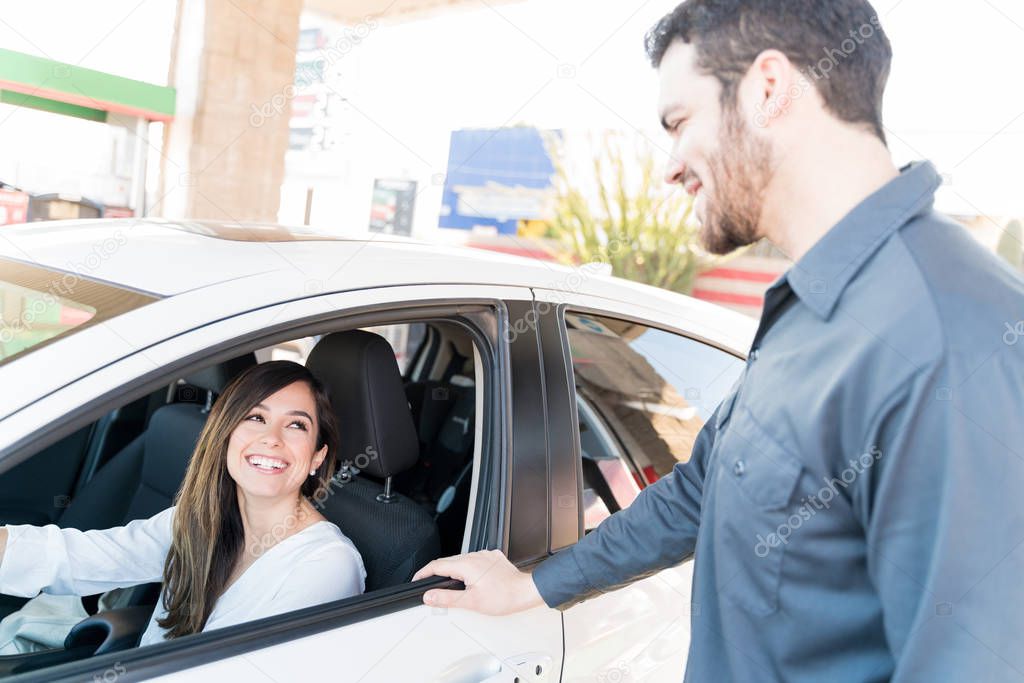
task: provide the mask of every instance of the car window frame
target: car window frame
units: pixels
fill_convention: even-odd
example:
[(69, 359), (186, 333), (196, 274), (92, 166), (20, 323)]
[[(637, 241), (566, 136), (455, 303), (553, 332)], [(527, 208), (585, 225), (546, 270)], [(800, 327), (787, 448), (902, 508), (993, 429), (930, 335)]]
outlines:
[[(216, 345), (134, 378), (114, 391), (106, 392), (62, 416), (63, 425), (44, 434), (33, 432), (0, 452), (0, 462), (12, 467), (31, 455), (19, 458), (23, 450), (37, 451), (108, 412), (112, 402), (132, 401), (192, 371), (280, 341), (332, 331), (403, 322), (426, 322), (432, 319), (463, 324), (459, 319), (475, 316), (468, 330), (487, 373), (483, 383), (487, 408), (481, 455), (489, 448), (490, 457), (481, 457), (480, 481), (486, 480), (494, 495), (477, 496), (471, 515), (474, 519), (470, 548), (498, 547), (507, 551), (510, 521), (508, 495), (512, 488), (511, 426), (509, 394), (511, 372), (507, 339), (501, 332), (508, 326), (508, 308), (522, 302), (516, 296), (532, 296), (527, 288), (487, 286), (480, 288), (502, 296), (468, 296), (464, 293), (458, 297), (395, 300), (295, 319), (268, 326), (257, 336), (242, 332)], [(150, 646), (111, 653), (30, 672), (13, 679), (20, 681), (80, 680), (120, 662), (136, 677), (150, 677), (179, 671), (246, 652), (368, 620), (422, 604), (422, 594), (429, 588), (462, 588), (461, 581), (432, 577), (324, 604)], [(423, 290), (414, 285), (386, 290)]]
[[(701, 332), (684, 330), (669, 321), (670, 312), (589, 295), (571, 295), (559, 290), (534, 288), (545, 367), (554, 369), (549, 372), (547, 391), (547, 409), (556, 411), (562, 424), (566, 424), (565, 412), (569, 412), (570, 447), (552, 448), (550, 455), (550, 467), (562, 476), (551, 479), (559, 484), (552, 488), (550, 501), (552, 514), (561, 518), (563, 528), (576, 527), (576, 538), (554, 538), (548, 551), (552, 554), (575, 544), (586, 535), (584, 526), (582, 457), (576, 404), (577, 398), (565, 317), (566, 312), (612, 318), (672, 334), (713, 348), (745, 362), (746, 353), (722, 340), (716, 340)], [(559, 367), (564, 368), (564, 382), (561, 373)], [(571, 499), (572, 505), (564, 504)]]

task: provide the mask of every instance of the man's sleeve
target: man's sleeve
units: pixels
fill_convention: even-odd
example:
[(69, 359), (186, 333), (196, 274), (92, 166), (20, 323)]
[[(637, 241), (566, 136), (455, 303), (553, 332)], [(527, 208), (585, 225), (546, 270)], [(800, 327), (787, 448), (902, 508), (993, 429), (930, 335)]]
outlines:
[(689, 462), (676, 464), (670, 473), (642, 491), (629, 507), (613, 514), (573, 546), (564, 549), (544, 561), (535, 568), (532, 577), (547, 606), (564, 610), (597, 594), (610, 591), (680, 563), (693, 553), (696, 543), (700, 514), (702, 491), (707, 461), (713, 446), (718, 410), (699, 432)]
[(1019, 646), (1024, 624), (1024, 522), (1020, 493), (1024, 483), (1024, 421), (1021, 417), (1022, 364), (1003, 352), (982, 364), (978, 357), (950, 358), (939, 368), (925, 371), (905, 392), (898, 392), (881, 412), (865, 450), (875, 454), (869, 473), (861, 475), (854, 489), (854, 509), (865, 529), (867, 569), (880, 599), (885, 635), (895, 661), (893, 683), (947, 680), (1018, 680), (1024, 671), (1024, 650)]

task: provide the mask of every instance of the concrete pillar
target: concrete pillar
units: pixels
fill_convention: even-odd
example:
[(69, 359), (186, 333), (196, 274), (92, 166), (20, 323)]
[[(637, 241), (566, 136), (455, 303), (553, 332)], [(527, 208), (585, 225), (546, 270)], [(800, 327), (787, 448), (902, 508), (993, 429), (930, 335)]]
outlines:
[(287, 150), (301, 0), (179, 0), (169, 83), (177, 89), (177, 115), (164, 137), (160, 197), (150, 214), (173, 218), (195, 218), (231, 221), (276, 221)]

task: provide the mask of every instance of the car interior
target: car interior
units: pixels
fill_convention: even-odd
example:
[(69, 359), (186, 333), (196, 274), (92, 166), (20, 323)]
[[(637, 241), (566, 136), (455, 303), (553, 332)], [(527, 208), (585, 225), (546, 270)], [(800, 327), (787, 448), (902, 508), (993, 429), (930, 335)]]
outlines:
[[(476, 440), (478, 398), (474, 341), (460, 324), (440, 319), (370, 328), (344, 330), (285, 342), (250, 352), (192, 373), (149, 395), (113, 409), (98, 420), (47, 447), (0, 476), (0, 524), (50, 524), (83, 530), (108, 528), (151, 516), (171, 506), (212, 404), (232, 378), (254, 364), (279, 358), (303, 363), (328, 387), (342, 438), (336, 482), (318, 508), (354, 542), (365, 562), (367, 593), (409, 581), (417, 569), (436, 557), (462, 552), (467, 535)], [(90, 617), (74, 627), (61, 648), (0, 657), (0, 675), (8, 675), (136, 646), (155, 606), (160, 584), (147, 584), (128, 589), (118, 600), (119, 608), (97, 612), (99, 595), (82, 597)], [(0, 595), (0, 618), (18, 610), (28, 599)]]

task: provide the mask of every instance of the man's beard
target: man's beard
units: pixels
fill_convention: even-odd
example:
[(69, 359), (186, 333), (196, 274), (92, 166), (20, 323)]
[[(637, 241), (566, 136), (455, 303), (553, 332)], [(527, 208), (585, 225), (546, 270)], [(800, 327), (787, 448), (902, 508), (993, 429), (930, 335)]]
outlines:
[(734, 105), (725, 108), (719, 140), (720, 155), (710, 161), (709, 170), (715, 193), (713, 197), (709, 194), (705, 196), (705, 214), (702, 219), (700, 239), (705, 249), (712, 254), (723, 255), (756, 242), (761, 238), (759, 227), (762, 215), (765, 191), (774, 173), (774, 156), (771, 144), (754, 136)]

